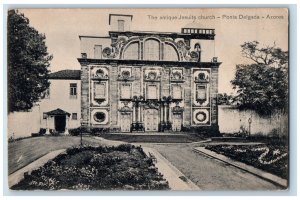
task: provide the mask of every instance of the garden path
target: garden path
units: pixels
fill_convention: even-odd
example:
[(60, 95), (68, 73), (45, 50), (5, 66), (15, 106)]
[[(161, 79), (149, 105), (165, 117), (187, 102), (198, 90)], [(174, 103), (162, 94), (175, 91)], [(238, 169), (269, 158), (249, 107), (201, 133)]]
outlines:
[(193, 148), (196, 147), (196, 144), (148, 144), (143, 143), (142, 146), (150, 147), (155, 149), (161, 154), (169, 161), (179, 170), (202, 190), (247, 190), (276, 190), (281, 188), (269, 182), (249, 173), (218, 160), (199, 154), (193, 151)]

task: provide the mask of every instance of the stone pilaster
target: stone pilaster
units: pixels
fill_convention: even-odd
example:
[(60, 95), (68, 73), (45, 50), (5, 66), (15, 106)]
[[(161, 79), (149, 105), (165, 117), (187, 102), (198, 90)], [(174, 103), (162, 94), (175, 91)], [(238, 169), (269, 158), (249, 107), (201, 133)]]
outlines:
[(218, 68), (214, 67), (211, 70), (211, 84), (210, 88), (211, 102), (211, 122), (212, 126), (218, 126), (218, 108), (217, 103), (218, 85)]
[(81, 124), (84, 126), (88, 126), (89, 118), (89, 81), (89, 70), (87, 65), (82, 65), (81, 68)]
[(120, 99), (119, 94), (118, 83), (117, 79), (118, 75), (118, 67), (114, 65), (113, 65), (111, 66), (110, 67), (110, 77), (109, 84), (110, 106), (110, 114), (111, 128), (117, 128), (118, 122), (118, 100)]
[(191, 125), (191, 108), (192, 96), (193, 94), (191, 88), (192, 87), (191, 82), (192, 72), (191, 68), (184, 68), (183, 75), (184, 73), (185, 78), (185, 82), (183, 83), (184, 93), (184, 100), (183, 98), (184, 106), (184, 112), (183, 117), (184, 115), (183, 122), (183, 126), (188, 127)]

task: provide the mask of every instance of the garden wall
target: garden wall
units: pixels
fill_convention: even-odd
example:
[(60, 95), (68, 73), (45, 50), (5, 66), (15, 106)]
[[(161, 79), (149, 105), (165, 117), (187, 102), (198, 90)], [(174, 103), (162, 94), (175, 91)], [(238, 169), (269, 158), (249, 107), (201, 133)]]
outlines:
[(33, 107), (31, 111), (27, 112), (14, 112), (9, 114), (8, 117), (8, 130), (7, 135), (9, 139), (12, 135), (15, 138), (26, 137), (31, 136), (31, 133), (38, 133), (40, 129), (40, 122), (39, 107), (37, 106)]
[(288, 135), (288, 115), (286, 114), (276, 113), (266, 117), (259, 116), (255, 111), (245, 110), (240, 110), (232, 106), (225, 106), (221, 105), (223, 106), (218, 106), (218, 110), (219, 116), (218, 115), (219, 123), (219, 129), (221, 133), (238, 133), (243, 127), (247, 131), (249, 131), (249, 125), (248, 121), (250, 117), (252, 118), (251, 129), (251, 135), (261, 133), (259, 134), (267, 135), (273, 133), (281, 135)]

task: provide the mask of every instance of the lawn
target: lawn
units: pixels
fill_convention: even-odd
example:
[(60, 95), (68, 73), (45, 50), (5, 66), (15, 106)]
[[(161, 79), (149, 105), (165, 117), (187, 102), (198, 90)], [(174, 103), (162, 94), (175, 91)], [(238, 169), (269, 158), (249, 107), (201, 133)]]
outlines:
[(287, 146), (280, 144), (270, 144), (248, 145), (233, 145), (224, 144), (220, 145), (209, 145), (204, 148), (229, 157), (235, 160), (251, 165), (255, 167), (276, 175), (286, 179), (288, 179), (288, 150)]
[[(39, 158), (52, 151), (61, 149), (65, 149), (69, 148), (73, 146), (78, 146), (80, 143), (80, 137), (68, 136), (43, 136), (41, 137), (33, 137), (27, 138), (20, 140), (14, 142), (8, 143), (8, 174), (10, 174), (25, 166)], [(83, 137), (83, 145), (92, 145), (96, 146), (101, 145), (110, 145), (92, 137)]]
[(12, 190), (59, 190), (63, 189), (72, 190), (164, 190), (169, 189), (168, 183), (158, 171), (150, 158), (146, 156), (142, 149), (128, 144), (123, 144), (123, 145), (108, 147), (103, 146), (93, 147), (90, 146), (69, 148), (66, 153), (58, 156), (52, 160), (48, 161), (44, 166), (36, 170), (32, 171), (30, 175), (25, 175), (25, 178), (16, 185), (12, 186)]

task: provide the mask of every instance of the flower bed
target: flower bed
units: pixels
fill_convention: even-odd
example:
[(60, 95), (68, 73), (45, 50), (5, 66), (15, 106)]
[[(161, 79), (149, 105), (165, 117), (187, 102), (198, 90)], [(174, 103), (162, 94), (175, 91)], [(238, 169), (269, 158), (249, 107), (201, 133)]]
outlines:
[(209, 145), (204, 148), (229, 157), (235, 160), (248, 164), (276, 175), (286, 179), (288, 178), (288, 150), (287, 146), (266, 144), (262, 144), (260, 145)]
[(32, 171), (30, 175), (25, 175), (24, 179), (12, 187), (13, 190), (59, 190), (63, 189), (74, 190), (154, 190), (160, 190), (169, 189), (168, 183), (156, 169), (151, 159), (147, 157), (140, 147), (136, 147), (131, 145), (121, 145), (116, 147), (93, 147), (71, 148), (67, 150), (66, 154), (61, 154), (52, 160), (47, 162), (44, 166), (36, 170)]

